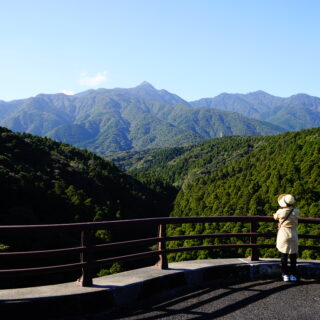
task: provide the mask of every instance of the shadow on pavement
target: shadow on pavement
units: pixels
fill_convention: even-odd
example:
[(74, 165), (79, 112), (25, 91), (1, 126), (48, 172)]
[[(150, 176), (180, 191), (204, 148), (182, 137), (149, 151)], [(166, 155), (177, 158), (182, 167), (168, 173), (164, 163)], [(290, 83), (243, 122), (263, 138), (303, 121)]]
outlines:
[[(244, 283), (238, 282), (214, 284), (195, 292), (191, 292), (160, 299), (150, 299), (134, 309), (129, 309), (124, 311), (117, 315), (112, 316), (108, 315), (108, 319), (123, 319), (132, 320), (143, 319), (147, 320), (170, 319), (192, 319), (203, 320), (220, 318), (229, 319), (281, 319), (296, 306), (286, 302), (287, 299), (304, 298), (311, 292), (316, 295), (320, 293), (319, 281), (303, 281), (295, 283), (286, 283), (281, 281), (267, 280), (264, 281), (248, 282)], [(316, 310), (305, 310), (300, 307), (300, 315), (296, 314), (297, 318), (291, 317), (289, 319), (297, 319), (305, 314), (305, 319), (318, 319), (320, 307)], [(319, 300), (309, 301), (310, 302), (319, 305)], [(314, 284), (318, 289), (318, 293), (313, 289)]]

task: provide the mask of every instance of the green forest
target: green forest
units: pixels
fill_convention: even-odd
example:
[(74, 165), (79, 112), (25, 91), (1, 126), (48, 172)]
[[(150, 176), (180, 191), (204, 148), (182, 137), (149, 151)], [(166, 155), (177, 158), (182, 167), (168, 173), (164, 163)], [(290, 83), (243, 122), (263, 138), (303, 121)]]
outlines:
[[(15, 133), (0, 127), (0, 172), (2, 200), (0, 204), (0, 224), (9, 224), (71, 223), (76, 222), (136, 218), (148, 216), (150, 211), (157, 207), (159, 208), (162, 201), (160, 195), (151, 190), (145, 185), (121, 171), (113, 164), (92, 153), (46, 138), (42, 138), (26, 134)], [(161, 211), (153, 213), (157, 216)]]
[[(179, 217), (190, 216), (227, 216), (262, 215), (271, 216), (278, 209), (277, 196), (282, 193), (291, 193), (297, 198), (297, 206), (301, 211), (301, 217), (319, 217), (320, 201), (320, 129), (309, 129), (301, 131), (274, 136), (260, 137), (224, 137), (191, 146), (159, 150), (141, 157), (134, 163), (128, 162), (128, 156), (119, 155), (115, 158), (115, 162), (124, 167), (134, 176), (156, 190), (165, 189), (170, 186), (175, 188), (177, 195), (174, 202), (173, 210), (170, 215)], [(249, 232), (249, 225), (239, 223), (235, 224), (230, 223), (218, 224), (202, 224), (174, 226), (169, 228), (170, 235), (189, 235), (202, 233)], [(170, 256), (171, 261), (227, 256), (249, 256), (249, 251), (242, 250), (225, 252), (216, 250), (211, 252), (205, 251), (186, 252), (175, 254)], [(225, 240), (217, 239), (209, 239), (202, 241), (188, 240), (184, 242), (170, 242), (169, 247), (227, 243), (244, 243), (238, 239)], [(320, 234), (320, 226), (312, 225), (300, 225), (298, 230), (300, 234)], [(259, 232), (276, 232), (276, 225), (261, 222)], [(305, 250), (300, 256), (306, 259), (320, 258), (319, 253), (315, 251)], [(261, 249), (261, 255), (265, 257), (277, 257), (277, 249)], [(314, 240), (300, 239), (300, 244), (312, 245), (319, 243)], [(274, 244), (275, 239), (265, 239), (259, 238), (259, 243)]]
[[(68, 223), (126, 219), (160, 216), (169, 213), (166, 206), (169, 201), (163, 198), (162, 194), (155, 192), (142, 183), (121, 171), (112, 163), (88, 151), (77, 149), (69, 145), (56, 142), (48, 138), (42, 138), (28, 134), (14, 133), (7, 129), (0, 127), (0, 185), (1, 191), (0, 214), (0, 225), (23, 225)], [(19, 251), (40, 250), (63, 247), (74, 247), (80, 245), (80, 235), (59, 234), (54, 237), (50, 235), (24, 235), (14, 236), (3, 235), (0, 239), (0, 250), (13, 251)], [(98, 230), (93, 239), (97, 243), (114, 241), (126, 239), (129, 235), (133, 237), (144, 236), (157, 231), (135, 228), (135, 230), (113, 233), (107, 230)], [(2, 262), (1, 269), (10, 265)], [(50, 261), (41, 261), (41, 263), (50, 264)], [(18, 267), (24, 266), (23, 262), (19, 262)], [(75, 259), (80, 260), (78, 255)]]
[[(243, 216), (250, 215), (271, 216), (278, 209), (277, 198), (280, 193), (290, 193), (294, 195), (302, 217), (319, 217), (320, 201), (320, 129), (311, 129), (272, 136), (222, 137), (187, 146), (116, 154), (106, 160), (92, 153), (46, 138), (42, 138), (28, 134), (16, 133), (0, 127), (0, 176), (2, 200), (0, 204), (0, 221), (1, 225), (14, 224), (36, 224), (65, 223), (168, 216), (180, 217), (189, 216)], [(32, 250), (62, 247), (66, 245), (79, 245), (79, 236), (60, 234), (56, 238), (18, 237), (14, 239), (3, 236), (0, 240), (0, 250)], [(168, 228), (168, 235), (185, 235), (236, 232), (250, 232), (249, 224), (241, 223), (174, 224)], [(251, 253), (245, 249), (233, 250), (188, 251), (169, 255), (170, 261), (226, 257), (246, 257)], [(101, 229), (93, 236), (97, 243), (121, 240), (155, 234), (156, 230), (138, 229), (114, 233)], [(245, 239), (209, 239), (203, 240), (190, 240), (168, 243), (168, 248), (206, 244), (243, 243)], [(320, 235), (320, 226), (300, 224), (298, 228), (300, 234)], [(320, 259), (319, 252), (312, 250), (300, 251), (300, 259)], [(276, 224), (260, 223), (258, 232), (276, 232)], [(99, 272), (100, 275), (125, 269), (131, 266), (117, 264)], [(277, 257), (277, 249), (260, 249), (260, 257)], [(258, 243), (275, 244), (275, 238), (258, 238)], [(300, 244), (310, 245), (319, 244), (318, 240), (300, 239)], [(126, 173), (117, 168), (125, 169)]]

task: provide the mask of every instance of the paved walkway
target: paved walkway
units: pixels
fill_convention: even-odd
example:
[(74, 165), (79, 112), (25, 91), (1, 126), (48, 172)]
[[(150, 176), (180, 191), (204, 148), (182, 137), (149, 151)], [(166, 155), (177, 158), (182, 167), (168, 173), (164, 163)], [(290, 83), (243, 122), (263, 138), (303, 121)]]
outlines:
[(294, 319), (319, 320), (320, 316), (320, 283), (313, 281), (302, 281), (296, 284), (279, 281), (269, 280), (251, 282), (227, 284), (216, 286), (212, 286), (166, 299), (150, 301), (147, 306), (130, 310), (126, 310), (113, 317), (101, 315), (95, 319), (100, 320), (104, 319), (139, 320), (159, 320), (163, 319), (178, 320), (196, 319), (199, 320), (214, 319), (237, 320), (273, 320)]
[[(250, 299), (256, 299), (258, 304), (267, 291), (271, 293), (264, 298), (293, 287), (284, 287), (282, 282), (269, 282), (257, 284), (262, 289), (246, 289), (246, 284), (241, 288), (233, 288), (223, 287), (221, 281), (234, 282), (235, 280), (245, 282), (261, 279), (279, 278), (280, 271), (279, 260), (266, 259), (252, 263), (245, 259), (214, 259), (205, 260), (189, 261), (169, 264), (169, 270), (162, 270), (150, 267), (130, 271), (94, 279), (92, 287), (81, 287), (74, 282), (62, 284), (38, 287), (0, 290), (0, 310), (1, 318), (6, 319), (4, 315), (11, 316), (20, 310), (25, 315), (32, 315), (33, 319), (48, 319), (50, 314), (53, 318), (101, 313), (105, 312), (102, 319), (111, 319), (106, 314), (110, 315), (122, 308), (135, 308), (141, 303), (151, 305), (156, 303), (154, 299), (172, 297), (178, 294), (183, 294), (189, 290), (196, 290), (212, 282), (220, 285), (215, 288), (206, 288), (209, 300), (211, 290), (214, 296), (223, 296), (223, 299), (214, 299), (214, 304), (210, 303), (213, 309), (209, 311), (205, 311), (209, 304), (200, 302), (204, 309), (204, 314), (198, 319), (206, 319), (206, 312), (218, 314), (216, 310), (221, 309), (228, 310), (230, 304), (235, 304), (235, 308), (241, 309), (237, 303), (228, 302), (229, 297), (238, 301), (243, 301), (233, 297), (237, 294), (247, 296), (242, 303), (249, 305)], [(314, 279), (320, 279), (320, 262), (308, 261), (299, 261), (298, 267), (307, 278)], [(147, 314), (134, 319), (148, 318), (150, 312), (150, 319), (159, 319), (168, 317), (174, 319), (189, 319), (188, 317), (180, 318), (179, 303), (170, 315), (166, 309), (146, 310)], [(306, 290), (314, 283), (307, 282), (300, 286)], [(254, 290), (258, 290), (257, 298), (249, 296)], [(186, 309), (189, 317), (193, 309)], [(194, 305), (193, 301), (187, 299), (187, 303)], [(185, 307), (182, 307), (182, 315), (184, 312)], [(307, 297), (305, 291), (302, 297)], [(207, 299), (203, 294), (203, 300)], [(200, 291), (198, 297), (202, 296)]]
[[(153, 279), (181, 273), (184, 271), (195, 271), (204, 268), (209, 268), (217, 266), (242, 265), (246, 265), (250, 262), (245, 259), (210, 259), (206, 260), (186, 261), (185, 262), (171, 263), (168, 270), (161, 270), (154, 267), (150, 267), (138, 269), (93, 279), (93, 286), (89, 287), (81, 287), (74, 282), (70, 283), (65, 283), (54, 285), (34, 287), (14, 289), (8, 289), (0, 290), (0, 301), (6, 300), (11, 302), (18, 301), (25, 299), (33, 299), (51, 297), (61, 297), (69, 295), (75, 295), (84, 294), (108, 290), (121, 290), (121, 289), (134, 284), (144, 282)], [(254, 262), (253, 265), (263, 263), (265, 260)], [(277, 260), (269, 260), (273, 262)]]

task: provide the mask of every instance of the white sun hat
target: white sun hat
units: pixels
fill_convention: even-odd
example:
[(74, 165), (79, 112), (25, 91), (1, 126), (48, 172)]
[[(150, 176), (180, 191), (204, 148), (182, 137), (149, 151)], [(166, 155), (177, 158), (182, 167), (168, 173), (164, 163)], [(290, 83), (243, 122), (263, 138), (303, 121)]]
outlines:
[(295, 198), (290, 194), (281, 194), (278, 198), (278, 202), (281, 207), (285, 207), (293, 205), (295, 202)]

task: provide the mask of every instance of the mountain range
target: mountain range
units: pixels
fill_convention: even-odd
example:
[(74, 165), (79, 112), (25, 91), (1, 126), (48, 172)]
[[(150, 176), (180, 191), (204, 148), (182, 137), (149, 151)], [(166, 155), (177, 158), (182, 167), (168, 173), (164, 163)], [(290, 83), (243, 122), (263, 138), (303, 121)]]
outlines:
[(313, 97), (303, 94), (296, 95), (288, 98), (281, 98), (273, 96), (261, 91), (247, 94), (222, 94), (214, 98), (207, 98), (189, 102), (172, 93), (165, 90), (158, 90), (145, 81), (137, 87), (126, 89), (121, 88), (90, 90), (70, 96), (61, 93), (55, 94), (42, 94), (26, 99), (16, 100), (8, 102), (0, 101), (0, 125), (18, 132), (26, 132), (41, 136), (45, 136), (82, 148), (87, 149), (101, 155), (105, 155), (121, 151), (138, 150), (186, 145), (216, 137), (236, 135), (245, 136), (272, 135), (287, 131), (320, 126), (320, 98)]
[(298, 94), (285, 98), (277, 97), (269, 94), (263, 91), (258, 91), (246, 94), (233, 94), (223, 93), (213, 98), (205, 98), (190, 102), (190, 105), (197, 107), (207, 107), (220, 109), (222, 110), (236, 112), (248, 117), (266, 121), (280, 126), (284, 128), (288, 131), (292, 131), (314, 127), (318, 127), (320, 123), (320, 98), (303, 94)]

